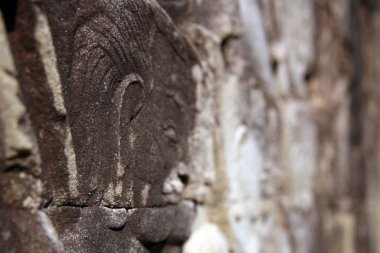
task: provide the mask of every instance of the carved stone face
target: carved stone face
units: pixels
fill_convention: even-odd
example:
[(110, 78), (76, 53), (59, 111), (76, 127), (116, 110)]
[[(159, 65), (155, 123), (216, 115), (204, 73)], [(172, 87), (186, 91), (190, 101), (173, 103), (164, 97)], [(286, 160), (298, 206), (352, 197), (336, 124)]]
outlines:
[[(171, 240), (178, 244), (186, 239), (194, 209), (192, 205), (182, 201), (180, 196), (169, 206), (163, 190), (164, 184), (178, 164), (185, 164), (187, 157), (187, 139), (193, 127), (195, 115), (195, 93), (196, 85), (191, 75), (191, 69), (196, 63), (196, 56), (185, 39), (181, 37), (168, 17), (156, 3), (142, 0), (130, 1), (115, 0), (109, 1), (98, 1), (83, 0), (70, 7), (56, 1), (55, 5), (61, 8), (63, 12), (74, 16), (70, 22), (64, 23), (57, 17), (50, 17), (52, 26), (61, 37), (57, 43), (65, 41), (69, 44), (63, 46), (70, 51), (61, 57), (62, 66), (63, 85), (68, 119), (70, 125), (77, 169), (71, 176), (77, 181), (77, 196), (71, 194), (70, 205), (87, 207), (80, 210), (66, 208), (49, 211), (53, 222), (58, 222), (61, 216), (76, 217), (71, 224), (58, 225), (58, 230), (64, 238), (72, 236), (66, 233), (78, 234), (84, 240), (83, 245), (87, 243), (86, 238), (108, 236), (116, 230), (130, 238), (136, 238), (145, 245)], [(103, 220), (108, 224), (124, 224), (117, 228), (111, 227), (111, 231), (94, 228), (90, 225), (77, 225), (84, 222), (91, 223), (95, 219)], [(73, 244), (70, 249), (77, 250)], [(85, 226), (85, 231), (79, 228)]]
[[(177, 32), (166, 16), (151, 9), (157, 7), (143, 3), (128, 4), (121, 1), (115, 1), (114, 5), (101, 4), (97, 7), (103, 11), (85, 10), (78, 16), (83, 16), (74, 35), (74, 52), (70, 77), (67, 93), (71, 106), (67, 110), (72, 129), (74, 148), (77, 154), (79, 182), (90, 180), (89, 184), (79, 184), (80, 202), (101, 202), (108, 206), (124, 206), (133, 207), (149, 205), (162, 205), (161, 194), (163, 182), (175, 165), (186, 158), (186, 146), (187, 136), (193, 126), (195, 84), (191, 76), (191, 68), (195, 63), (190, 48)], [(139, 9), (138, 15), (133, 13)]]

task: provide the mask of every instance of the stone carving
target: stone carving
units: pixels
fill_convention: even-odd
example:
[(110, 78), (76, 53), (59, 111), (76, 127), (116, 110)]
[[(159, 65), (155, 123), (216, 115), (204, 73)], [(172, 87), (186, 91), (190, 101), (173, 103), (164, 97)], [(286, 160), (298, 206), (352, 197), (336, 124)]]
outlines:
[[(194, 212), (194, 202), (182, 198), (182, 191), (188, 183), (187, 156), (188, 137), (194, 125), (196, 84), (191, 75), (192, 66), (198, 64), (196, 54), (186, 40), (181, 36), (168, 16), (156, 2), (148, 0), (125, 1), (121, 0), (87, 0), (71, 1), (48, 0), (36, 4), (25, 0), (20, 8), (20, 20), (29, 19), (34, 15), (47, 15), (56, 57), (59, 78), (55, 78), (62, 91), (65, 108), (56, 113), (53, 101), (46, 102), (45, 111), (38, 109), (44, 104), (35, 99), (30, 99), (33, 126), (37, 130), (45, 179), (45, 209), (59, 235), (66, 252), (144, 252), (162, 250), (179, 251), (182, 243), (188, 237)], [(34, 62), (26, 59), (35, 50), (20, 42), (17, 47), (24, 68), (21, 72), (27, 83), (24, 93), (33, 95), (35, 87), (49, 78), (28, 75), (28, 65)], [(19, 34), (19, 42), (24, 38), (32, 39), (26, 27)], [(46, 85), (40, 89), (52, 94), (51, 86)], [(32, 15), (26, 15), (30, 9), (39, 10)]]
[[(67, 54), (68, 66), (64, 66), (69, 72), (65, 73), (68, 77), (63, 83), (69, 121), (76, 155), (79, 181), (90, 180), (89, 184), (78, 184), (79, 197), (74, 202), (78, 205), (91, 205), (100, 203), (105, 206), (122, 207), (154, 206), (163, 204), (161, 200), (161, 184), (176, 164), (185, 158), (187, 135), (191, 129), (194, 112), (195, 86), (191, 76), (191, 66), (195, 64), (195, 58), (189, 45), (180, 37), (169, 19), (161, 10), (159, 6), (149, 2), (133, 1), (126, 3), (122, 1), (99, 1), (88, 3), (80, 0), (74, 21), (61, 29), (72, 30), (72, 55)], [(53, 36), (61, 23), (52, 18)]]

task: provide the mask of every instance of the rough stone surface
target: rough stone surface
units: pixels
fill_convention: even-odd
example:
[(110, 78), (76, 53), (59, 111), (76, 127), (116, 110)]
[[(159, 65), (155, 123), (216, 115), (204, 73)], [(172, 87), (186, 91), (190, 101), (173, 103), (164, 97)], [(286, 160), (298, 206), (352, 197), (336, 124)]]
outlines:
[[(191, 199), (182, 203), (184, 189), (188, 183), (189, 174), (188, 137), (194, 125), (196, 83), (192, 75), (192, 68), (197, 64), (197, 55), (184, 37), (180, 35), (169, 17), (157, 3), (149, 1), (81, 1), (70, 3), (59, 1), (36, 2), (22, 1), (19, 5), (16, 31), (13, 36), (15, 56), (19, 58), (19, 70), (27, 103), (31, 105), (30, 114), (37, 137), (42, 160), (43, 178), (45, 183), (43, 199), (44, 210), (51, 219), (67, 252), (117, 252), (128, 249), (144, 252), (164, 248), (167, 243), (170, 250), (174, 250), (188, 238), (195, 209)], [(16, 188), (17, 183), (9, 182)]]
[(379, 189), (379, 87), (380, 12), (375, 0), (293, 0), (176, 0), (18, 0), (0, 19), (0, 252), (102, 252), (223, 253), (354, 252), (379, 253), (380, 208), (377, 203)]
[(0, 143), (1, 147), (0, 166), (0, 252), (39, 252), (64, 253), (63, 246), (48, 216), (42, 211), (38, 209), (42, 201), (43, 184), (40, 178), (41, 174), (38, 151), (23, 101), (19, 83), (16, 77), (17, 73), (11, 53), (5, 28), (0, 14), (0, 43), (1, 47), (0, 68), (0, 116), (1, 136)]
[[(76, 6), (64, 4), (59, 1), (47, 4), (48, 14), (52, 12), (51, 19), (53, 36), (57, 43), (59, 68), (61, 72), (70, 128), (76, 157), (78, 181), (91, 180), (88, 184), (77, 183), (79, 196), (71, 201), (77, 205), (92, 205), (99, 203), (106, 206), (125, 207), (133, 208), (138, 207), (163, 205), (162, 184), (176, 164), (187, 159), (186, 137), (191, 129), (194, 115), (195, 84), (191, 77), (191, 67), (197, 62), (187, 42), (177, 33), (173, 24), (157, 5), (147, 2), (131, 2), (115, 1), (110, 4), (105, 1), (87, 3), (83, 1)], [(61, 18), (55, 14), (54, 8), (60, 9), (62, 15), (74, 12), (77, 18), (72, 18), (72, 22), (62, 23)], [(153, 18), (152, 22), (142, 22), (149, 18)], [(63, 45), (61, 41), (68, 42)]]

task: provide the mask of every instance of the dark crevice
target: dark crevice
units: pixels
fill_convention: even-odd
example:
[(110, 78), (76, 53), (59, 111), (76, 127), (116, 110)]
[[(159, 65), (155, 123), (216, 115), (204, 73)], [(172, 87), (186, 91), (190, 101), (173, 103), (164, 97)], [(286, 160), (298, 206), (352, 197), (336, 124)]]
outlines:
[(17, 154), (14, 156), (8, 159), (10, 161), (12, 161), (18, 159), (24, 159), (30, 156), (31, 155), (31, 151), (29, 150), (19, 150)]
[(224, 62), (227, 67), (231, 66), (232, 63), (231, 62), (230, 57), (228, 57), (230, 51), (235, 49), (232, 46), (234, 41), (236, 42), (241, 37), (234, 34), (230, 34), (222, 38), (220, 45), (220, 46), (223, 57)]
[(231, 35), (229, 36), (227, 36), (224, 38), (223, 39), (221, 42), (221, 45), (222, 51), (225, 49), (230, 42), (231, 40), (236, 39), (236, 37)]
[(187, 175), (180, 175), (178, 176), (181, 182), (185, 185), (187, 185), (189, 182), (189, 176)]
[(60, 205), (53, 206), (56, 207), (65, 207), (80, 208), (94, 207), (96, 206), (89, 206), (85, 204), (68, 203), (67, 203)]
[(161, 242), (149, 244), (145, 244), (145, 246), (148, 250), (151, 253), (161, 253), (163, 250), (166, 244), (166, 241), (161, 241)]
[(58, 111), (56, 115), (54, 115), (54, 119), (52, 119), (56, 122), (62, 122), (66, 123), (67, 121), (67, 115), (65, 114), (60, 114)]
[(6, 29), (8, 33), (13, 32), (15, 28), (16, 15), (18, 2), (17, 0), (13, 0), (7, 1), (6, 0), (0, 2), (0, 7), (3, 17), (3, 19), (5, 23)]
[(122, 231), (124, 229), (125, 225), (124, 223), (124, 225), (117, 227), (109, 227), (110, 230), (115, 231)]
[(43, 208), (48, 208), (51, 204), (53, 200), (52, 197), (48, 197), (50, 198), (47, 198), (43, 204)]
[[(176, 207), (179, 205), (177, 204), (171, 204), (159, 206), (138, 207), (134, 207), (116, 206), (111, 206), (95, 205), (91, 205), (72, 203), (65, 203), (58, 205), (54, 205), (54, 207), (64, 207), (83, 208), (96, 208), (105, 207), (111, 209), (120, 209), (124, 208), (127, 210), (155, 209), (166, 208), (172, 207)], [(49, 207), (52, 200), (47, 200), (48, 204), (46, 203), (44, 204), (48, 207)]]
[(17, 75), (12, 71), (6, 68), (4, 68), (3, 71), (5, 74), (12, 78), (17, 78)]
[(278, 68), (278, 66), (279, 64), (277, 59), (272, 59), (271, 62), (271, 67), (272, 73), (276, 74), (275, 73), (277, 72)]
[(15, 165), (11, 165), (5, 168), (5, 172), (18, 172), (27, 171), (28, 169), (29, 168), (25, 166), (20, 164), (13, 164)]
[(315, 70), (314, 68), (311, 68), (307, 69), (304, 75), (304, 81), (307, 83), (309, 83), (311, 80), (315, 75)]

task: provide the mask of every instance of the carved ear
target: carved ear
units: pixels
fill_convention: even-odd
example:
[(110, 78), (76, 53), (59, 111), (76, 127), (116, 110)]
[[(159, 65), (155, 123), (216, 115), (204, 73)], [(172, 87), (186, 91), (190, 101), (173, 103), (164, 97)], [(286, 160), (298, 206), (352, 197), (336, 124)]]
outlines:
[(120, 133), (120, 129), (127, 127), (130, 122), (134, 119), (141, 110), (143, 106), (144, 98), (144, 92), (143, 81), (141, 77), (137, 74), (129, 74), (121, 81), (115, 92), (113, 97), (114, 111), (114, 118), (113, 122), (117, 128), (119, 135)]
[[(120, 82), (113, 95), (112, 102), (112, 109), (111, 123), (114, 130), (113, 133), (115, 137), (115, 141), (117, 144), (116, 165), (116, 188), (113, 188), (113, 183), (109, 186), (114, 193), (113, 195), (119, 197), (121, 196), (123, 178), (125, 173), (125, 164), (123, 164), (121, 157), (121, 147), (122, 149), (121, 141), (122, 137), (126, 132), (124, 131), (141, 110), (143, 106), (144, 98), (144, 92), (143, 79), (137, 74), (129, 74)], [(113, 202), (113, 197), (107, 201)]]

